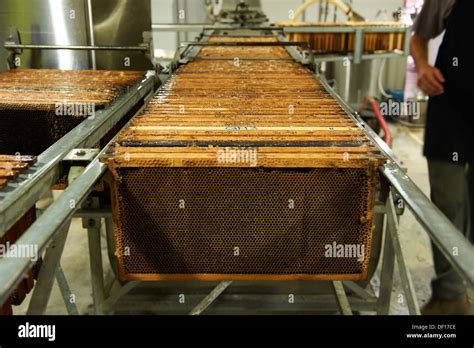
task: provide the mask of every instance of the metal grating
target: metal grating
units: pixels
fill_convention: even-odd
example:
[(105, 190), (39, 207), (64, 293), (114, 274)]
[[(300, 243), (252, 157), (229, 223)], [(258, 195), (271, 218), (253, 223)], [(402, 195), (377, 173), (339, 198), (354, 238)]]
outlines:
[[(376, 169), (383, 159), (375, 147), (306, 68), (291, 60), (289, 54), (281, 47), (255, 47), (251, 52), (242, 47), (207, 47), (202, 49), (197, 59), (180, 68), (158, 92), (143, 114), (135, 117), (129, 126), (119, 134), (116, 145), (101, 159), (107, 163), (113, 174), (112, 186), (116, 244), (120, 279), (175, 280), (199, 279), (203, 280), (364, 279), (367, 275), (373, 219), (373, 209), (377, 175)], [(362, 257), (327, 257), (327, 245), (364, 246)], [(238, 159), (221, 155), (233, 150), (246, 152)], [(254, 59), (248, 55), (277, 57), (286, 59)], [(210, 42), (224, 39), (211, 37)], [(237, 38), (252, 41), (257, 38)], [(255, 156), (251, 162), (250, 150)]]

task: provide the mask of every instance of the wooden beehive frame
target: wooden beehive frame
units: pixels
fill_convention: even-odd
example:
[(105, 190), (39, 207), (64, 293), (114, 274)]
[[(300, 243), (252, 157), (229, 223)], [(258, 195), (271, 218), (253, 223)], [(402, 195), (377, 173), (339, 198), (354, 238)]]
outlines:
[[(298, 28), (313, 27), (327, 28), (327, 27), (356, 29), (357, 28), (371, 28), (371, 32), (364, 32), (363, 51), (371, 53), (376, 52), (404, 51), (405, 32), (399, 30), (391, 32), (386, 30), (392, 28), (404, 28), (404, 25), (398, 22), (346, 22), (342, 23), (320, 22), (279, 22), (275, 25), (286, 27)], [(287, 34), (287, 38), (291, 41), (301, 41), (308, 42), (314, 51), (321, 53), (348, 53), (354, 51), (355, 39), (355, 34), (352, 32), (346, 32), (342, 29), (341, 32), (320, 32), (322, 33), (292, 32)]]

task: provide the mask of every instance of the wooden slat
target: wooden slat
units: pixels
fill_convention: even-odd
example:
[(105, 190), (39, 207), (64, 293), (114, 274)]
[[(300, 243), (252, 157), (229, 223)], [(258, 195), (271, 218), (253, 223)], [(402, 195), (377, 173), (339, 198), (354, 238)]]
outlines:
[[(200, 60), (199, 58), (213, 55), (240, 58), (244, 48), (246, 55), (257, 57), (291, 57), (283, 47), (235, 47), (209, 46), (202, 49), (197, 59), (179, 68), (158, 92), (142, 114), (138, 116), (119, 134), (116, 147), (101, 159), (113, 167), (194, 166), (214, 167), (219, 166), (249, 167), (255, 163), (224, 163), (218, 160), (219, 153), (230, 150), (218, 144), (234, 144), (237, 150), (245, 148), (246, 144), (259, 144), (251, 151), (256, 151), (258, 166), (269, 167), (330, 167), (353, 168), (367, 167), (369, 162), (381, 160), (380, 153), (370, 142), (361, 128), (357, 127), (337, 103), (311, 74), (297, 62), (272, 60), (239, 61), (237, 65), (234, 60)], [(211, 41), (252, 41), (256, 38), (211, 38)], [(309, 147), (295, 147), (292, 143), (321, 144)], [(209, 147), (197, 147), (192, 144), (209, 144)], [(275, 38), (257, 38), (274, 42)], [(170, 143), (182, 144), (174, 147)], [(329, 36), (326, 42), (332, 42)]]
[(15, 177), (18, 173), (18, 171), (14, 170), (4, 169), (0, 169), (0, 178), (11, 178)]
[(28, 167), (29, 165), (29, 163), (21, 162), (17, 162), (13, 161), (7, 162), (0, 161), (0, 169), (20, 170), (21, 170)]
[(31, 164), (36, 162), (36, 157), (32, 156), (28, 156), (22, 155), (23, 156), (5, 155), (1, 155), (0, 153), (0, 162), (26, 162)]
[(0, 190), (10, 181), (14, 179), (17, 175), (23, 172), (30, 166), (36, 162), (36, 157), (30, 156), (20, 156), (4, 155), (0, 155)]
[[(301, 153), (337, 153), (341, 154), (346, 153), (365, 153), (370, 154), (375, 153), (379, 154), (379, 150), (373, 145), (363, 145), (365, 146), (351, 147), (272, 147), (258, 147), (257, 149), (259, 153), (286, 153), (290, 154)], [(116, 146), (108, 153), (117, 156), (128, 154), (149, 154), (172, 153), (214, 153), (225, 148), (216, 146), (202, 147), (191, 146), (183, 148), (179, 147), (151, 147), (146, 149), (138, 147), (132, 147)]]
[(19, 108), (39, 110), (54, 110), (56, 103), (92, 103), (99, 107), (109, 104), (130, 87), (143, 78), (144, 73), (137, 71), (116, 71), (84, 70), (68, 71), (49, 69), (15, 69), (0, 73), (0, 109), (12, 109)]

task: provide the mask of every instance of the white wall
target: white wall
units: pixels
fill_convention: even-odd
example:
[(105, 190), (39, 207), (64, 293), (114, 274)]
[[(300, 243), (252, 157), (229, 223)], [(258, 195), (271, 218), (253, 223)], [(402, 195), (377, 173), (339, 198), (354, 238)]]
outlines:
[[(151, 0), (152, 18), (152, 23), (172, 23), (176, 22), (177, 16), (176, 6), (177, 4), (176, 0)], [(153, 37), (155, 52), (155, 56), (159, 57), (168, 56), (173, 56), (177, 48), (178, 38), (178, 34), (171, 32), (154, 32)]]

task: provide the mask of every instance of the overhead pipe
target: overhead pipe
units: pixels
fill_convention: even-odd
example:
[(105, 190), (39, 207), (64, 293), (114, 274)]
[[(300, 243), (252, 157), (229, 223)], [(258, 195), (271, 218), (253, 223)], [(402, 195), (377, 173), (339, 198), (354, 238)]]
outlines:
[[(325, 0), (328, 7), (330, 2), (338, 8), (344, 13), (346, 14), (349, 20), (358, 21), (363, 21), (365, 20), (362, 16), (355, 12), (348, 6), (339, 0)], [(307, 8), (312, 5), (319, 2), (324, 1), (322, 0), (309, 0), (298, 7), (298, 9), (296, 10), (292, 19), (293, 22), (302, 15)]]

